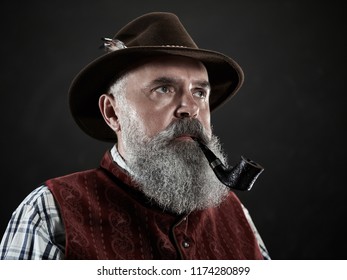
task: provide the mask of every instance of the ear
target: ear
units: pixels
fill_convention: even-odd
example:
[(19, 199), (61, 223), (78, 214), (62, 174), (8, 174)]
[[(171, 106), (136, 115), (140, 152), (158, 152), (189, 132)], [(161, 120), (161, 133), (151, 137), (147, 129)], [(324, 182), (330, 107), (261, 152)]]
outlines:
[(105, 121), (111, 129), (115, 131), (116, 133), (120, 131), (120, 126), (118, 118), (117, 113), (116, 103), (113, 95), (109, 94), (102, 94), (99, 99), (99, 108), (102, 115)]

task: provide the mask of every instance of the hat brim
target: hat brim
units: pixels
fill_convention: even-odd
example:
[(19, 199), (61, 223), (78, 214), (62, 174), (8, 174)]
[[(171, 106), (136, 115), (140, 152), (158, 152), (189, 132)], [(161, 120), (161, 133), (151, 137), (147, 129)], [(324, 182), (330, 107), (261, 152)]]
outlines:
[(69, 103), (71, 112), (76, 122), (83, 131), (92, 137), (103, 141), (116, 142), (116, 134), (105, 122), (100, 112), (98, 105), (98, 100), (101, 94), (106, 93), (111, 82), (115, 80), (119, 74), (124, 72), (131, 65), (144, 58), (166, 55), (177, 55), (196, 59), (202, 62), (207, 69), (211, 86), (210, 105), (210, 110), (212, 111), (219, 107), (233, 97), (242, 85), (244, 77), (242, 70), (238, 64), (232, 59), (220, 53), (208, 50), (179, 47), (132, 47), (115, 51), (104, 55), (95, 60), (82, 69), (74, 79), (69, 90)]

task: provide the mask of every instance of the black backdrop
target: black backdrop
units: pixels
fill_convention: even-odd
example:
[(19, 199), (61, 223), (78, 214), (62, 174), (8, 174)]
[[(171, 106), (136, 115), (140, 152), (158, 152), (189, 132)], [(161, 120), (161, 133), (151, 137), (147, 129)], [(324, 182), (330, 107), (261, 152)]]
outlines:
[(136, 1), (132, 0), (122, 1), (101, 0), (97, 1), (3, 1), (1, 5), (1, 108), (2, 124), (1, 147), (2, 160), (0, 198), (1, 196), (0, 233), (4, 231), (12, 212), (28, 193), (46, 179), (95, 166), (110, 144), (100, 142), (85, 135), (77, 128), (68, 111), (67, 92), (72, 78), (87, 63), (101, 54), (99, 48), (101, 37), (110, 36), (131, 19), (149, 11), (170, 11), (177, 14), (200, 47), (223, 52), (235, 58), (243, 67), (246, 77), (244, 86), (233, 100), (212, 115), (215, 133), (221, 138), (232, 164), (243, 154), (261, 163), (266, 169), (250, 193), (237, 193), (249, 209), (273, 259), (346, 259), (346, 190), (345, 174), (346, 170), (346, 81), (346, 6), (345, 1), (306, 1), (302, 0), (232, 1)]

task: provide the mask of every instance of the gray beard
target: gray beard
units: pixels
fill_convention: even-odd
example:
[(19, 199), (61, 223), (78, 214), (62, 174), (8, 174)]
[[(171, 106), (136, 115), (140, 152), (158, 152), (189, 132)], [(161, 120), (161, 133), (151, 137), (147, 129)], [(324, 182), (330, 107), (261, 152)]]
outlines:
[(200, 139), (225, 163), (225, 158), (222, 152), (218, 138), (214, 135), (209, 139), (200, 122), (194, 119), (184, 119), (178, 120), (173, 123), (166, 129), (150, 139), (147, 137), (142, 124), (135, 115), (123, 121), (122, 128), (122, 132), (125, 148), (126, 162), (131, 171), (131, 176), (133, 181), (137, 186), (150, 200), (158, 205), (165, 210), (177, 214), (189, 213), (195, 210), (200, 210), (219, 205), (225, 198), (229, 192), (227, 188), (217, 179), (204, 155), (195, 141), (182, 141), (175, 139), (179, 136), (188, 134)]

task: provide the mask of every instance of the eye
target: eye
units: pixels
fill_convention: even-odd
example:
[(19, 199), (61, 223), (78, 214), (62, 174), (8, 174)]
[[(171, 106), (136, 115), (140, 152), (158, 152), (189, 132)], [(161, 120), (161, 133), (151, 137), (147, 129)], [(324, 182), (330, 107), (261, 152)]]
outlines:
[(194, 92), (193, 95), (201, 99), (206, 99), (207, 95), (207, 92), (204, 90), (198, 90)]
[(154, 91), (161, 94), (166, 94), (174, 92), (174, 88), (171, 86), (162, 86), (155, 88)]

